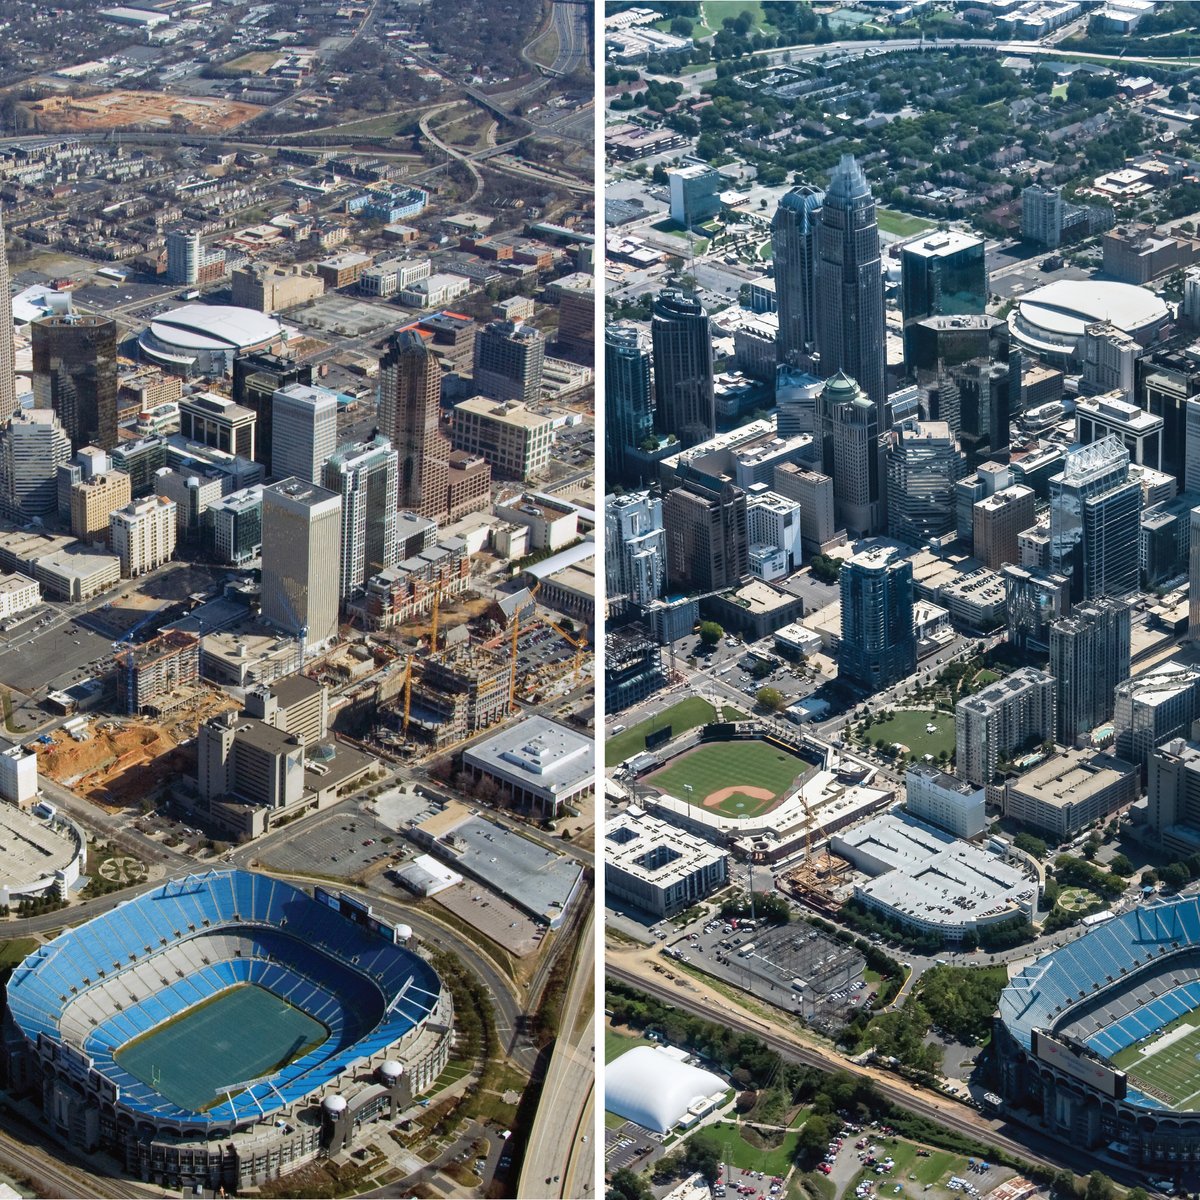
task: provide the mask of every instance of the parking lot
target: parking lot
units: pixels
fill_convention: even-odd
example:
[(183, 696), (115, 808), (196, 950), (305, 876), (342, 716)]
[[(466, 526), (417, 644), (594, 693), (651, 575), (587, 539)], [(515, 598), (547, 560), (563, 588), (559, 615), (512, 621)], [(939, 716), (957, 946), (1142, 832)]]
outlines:
[(294, 834), (273, 842), (262, 851), (261, 861), (280, 871), (315, 872), (322, 875), (346, 878), (406, 847), (375, 815), (362, 812), (358, 801), (349, 801), (312, 820), (303, 823)]
[(112, 655), (111, 641), (71, 621), (64, 625), (24, 627), (14, 632), (14, 639), (0, 647), (0, 682), (24, 692), (43, 693), (50, 690), (60, 690), (108, 668)]
[(731, 924), (716, 921), (672, 943), (665, 951), (759, 998), (799, 1014), (819, 1025), (840, 1025), (871, 996), (864, 980), (865, 960), (860, 953), (837, 942), (803, 923), (777, 927), (747, 928), (744, 921), (735, 929)]

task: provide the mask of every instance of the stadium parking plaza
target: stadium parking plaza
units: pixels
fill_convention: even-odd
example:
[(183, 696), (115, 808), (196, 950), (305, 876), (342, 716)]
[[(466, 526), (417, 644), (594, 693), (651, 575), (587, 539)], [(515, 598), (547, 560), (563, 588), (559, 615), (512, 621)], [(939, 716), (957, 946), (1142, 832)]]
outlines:
[(1200, 1009), (1185, 1015), (1150, 1037), (1121, 1051), (1110, 1059), (1112, 1064), (1129, 1075), (1131, 1082), (1179, 1110), (1194, 1110), (1200, 1100)]
[(194, 1006), (118, 1050), (114, 1056), (119, 1065), (181, 1107), (198, 1113), (226, 1099), (226, 1092), (240, 1092), (243, 1083), (270, 1074), (321, 1044), (330, 1033), (323, 1024), (264, 988), (252, 984), (238, 985)]
[(752, 740), (702, 744), (686, 751), (646, 777), (646, 782), (676, 797), (730, 816), (753, 816), (772, 808), (806, 769), (805, 762), (776, 741)]

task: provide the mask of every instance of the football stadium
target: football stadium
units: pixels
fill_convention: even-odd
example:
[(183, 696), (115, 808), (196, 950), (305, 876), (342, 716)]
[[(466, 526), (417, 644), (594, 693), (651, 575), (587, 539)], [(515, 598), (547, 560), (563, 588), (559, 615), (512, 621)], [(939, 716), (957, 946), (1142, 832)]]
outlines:
[(1053, 1134), (1074, 1144), (1106, 1149), (1116, 1156), (1172, 1176), (1193, 1176), (1200, 1161), (1200, 896), (1149, 903), (1099, 925), (1066, 946), (1040, 958), (1012, 977), (1001, 995), (994, 1044), (1001, 1097), (1017, 1108), (1032, 1107)]
[(402, 943), (412, 931), (389, 925), (352, 897), (316, 888), (313, 895), (267, 876), (232, 869), (172, 880), (42, 945), (15, 969), (8, 986), (10, 1074), (25, 1093), (41, 1094), (47, 1128), (63, 1141), (87, 1151), (105, 1149), (120, 1158), (130, 1176), (164, 1187), (245, 1189), (286, 1173), (319, 1154), (346, 1150), (360, 1125), (383, 1116), (395, 1117), (437, 1078), (449, 1058), (453, 1005), (432, 966)]

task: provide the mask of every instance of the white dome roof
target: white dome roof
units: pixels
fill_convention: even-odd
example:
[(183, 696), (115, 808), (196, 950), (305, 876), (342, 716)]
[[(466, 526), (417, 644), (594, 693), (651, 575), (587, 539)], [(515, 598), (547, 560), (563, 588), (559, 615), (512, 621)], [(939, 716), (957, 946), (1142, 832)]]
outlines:
[(725, 1091), (728, 1086), (721, 1078), (711, 1072), (687, 1065), (657, 1047), (640, 1046), (626, 1052), (607, 1066), (605, 1073), (605, 1104), (608, 1111), (653, 1131), (665, 1133), (674, 1127), (696, 1101)]
[(1009, 325), (1017, 341), (1036, 352), (1060, 352), (1073, 350), (1084, 335), (1086, 326), (1095, 322), (1107, 322), (1128, 334), (1135, 335), (1164, 321), (1169, 314), (1166, 304), (1147, 288), (1124, 283), (1098, 280), (1058, 280), (1033, 290), (1020, 298), (1009, 317)]
[(413, 934), (413, 928), (406, 924), (399, 924), (395, 926), (396, 936), (400, 939), (406, 941), (412, 938)]
[(324, 1110), (332, 1114), (340, 1113), (345, 1110), (347, 1106), (347, 1102), (343, 1096), (336, 1094), (325, 1097), (322, 1103)]
[(273, 317), (249, 308), (218, 305), (191, 304), (172, 310), (153, 319), (148, 331), (163, 345), (192, 350), (219, 350), (231, 348), (239, 350), (272, 340), (282, 334), (282, 326)]
[(385, 1060), (379, 1067), (380, 1074), (388, 1078), (397, 1078), (401, 1076), (403, 1072), (403, 1068), (401, 1064), (394, 1060)]

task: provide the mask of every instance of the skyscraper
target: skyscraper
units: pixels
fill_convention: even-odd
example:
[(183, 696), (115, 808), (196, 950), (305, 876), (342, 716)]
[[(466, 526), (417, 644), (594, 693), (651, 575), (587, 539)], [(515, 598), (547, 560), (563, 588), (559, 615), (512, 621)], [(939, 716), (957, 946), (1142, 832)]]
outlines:
[(260, 352), (237, 357), (234, 361), (232, 397), (235, 402), (256, 412), (255, 459), (264, 465), (268, 477), (273, 475), (272, 452), (272, 405), (274, 393), (290, 383), (312, 384), (312, 366), (268, 352)]
[(779, 321), (778, 361), (795, 366), (811, 351), (816, 339), (816, 318), (814, 289), (815, 267), (815, 233), (817, 217), (824, 198), (824, 192), (806, 185), (791, 188), (783, 197), (772, 221), (772, 247)]
[(1070, 747), (1075, 741), (1114, 717), (1114, 687), (1130, 677), (1131, 615), (1128, 603), (1107, 597), (1075, 605), (1070, 615), (1057, 619), (1050, 624), (1050, 656), (1049, 669), (1055, 680), (1056, 702), (1055, 738), (1059, 744)]
[(636, 326), (615, 324), (607, 327), (605, 333), (605, 396), (606, 404), (605, 437), (605, 457), (608, 483), (628, 486), (636, 483), (638, 475), (630, 451), (642, 446), (648, 438), (653, 438), (654, 408), (649, 350)]
[(71, 458), (71, 442), (57, 416), (51, 409), (35, 409), (18, 410), (0, 435), (0, 506), (8, 518), (23, 522), (36, 517), (53, 518), (57, 511), (57, 476), (59, 466), (67, 464)]
[(491, 477), (489, 464), (477, 457), (458, 453), (440, 429), (442, 367), (421, 331), (414, 327), (396, 331), (379, 362), (379, 429), (397, 452), (397, 503), (399, 510), (410, 511), (436, 521), (455, 520), (466, 513), (488, 507)]
[(44, 317), (32, 322), (32, 379), (35, 404), (40, 408), (52, 408), (59, 417), (75, 451), (87, 445), (95, 445), (109, 451), (117, 446), (117, 401), (118, 385), (116, 323), (110, 318), (70, 314)]
[(920, 320), (939, 315), (983, 315), (986, 307), (988, 287), (983, 238), (954, 231), (939, 231), (904, 245), (901, 254), (901, 292), (906, 368), (911, 374), (914, 370), (914, 349), (911, 343), (910, 327)]
[(1138, 481), (1129, 478), (1129, 453), (1119, 439), (1111, 434), (1090, 445), (1071, 449), (1065, 457), (1063, 471), (1050, 479), (1051, 529), (1051, 569), (1071, 578), (1073, 603), (1106, 595), (1120, 597), (1137, 590), (1139, 583), (1139, 526), (1141, 507), (1141, 489)]
[(852, 155), (844, 155), (834, 171), (817, 219), (815, 292), (817, 296), (816, 340), (822, 375), (829, 376), (842, 371), (856, 379), (872, 402), (882, 410), (886, 397), (886, 355), (882, 265), (874, 201), (867, 180)]
[(881, 532), (884, 526), (885, 489), (883, 451), (880, 436), (880, 406), (874, 403), (848, 375), (840, 371), (824, 387), (818, 398), (816, 419), (823, 471), (832, 478), (837, 523), (852, 533), (863, 535)]
[(749, 573), (749, 549), (745, 492), (731, 483), (696, 477), (669, 492), (663, 501), (662, 518), (667, 544), (667, 578), (670, 586), (689, 591), (707, 592), (736, 586)]
[(0, 426), (8, 422), (16, 411), (15, 360), (14, 336), (11, 288), (6, 246), (6, 236), (2, 213), (0, 211)]
[(294, 476), (264, 488), (262, 504), (262, 617), (271, 624), (291, 636), (304, 638), (305, 652), (326, 645), (338, 632), (341, 524), (341, 500), (340, 495)]
[(342, 508), (340, 596), (346, 598), (375, 574), (397, 564), (397, 511), (395, 506), (397, 466), (397, 455), (387, 438), (377, 436), (369, 440), (342, 446), (323, 465), (323, 483), (326, 489), (341, 496)]
[(955, 530), (955, 484), (966, 475), (966, 462), (948, 425), (943, 422), (907, 421), (892, 431), (886, 458), (888, 531), (892, 537), (917, 545)]
[(842, 634), (838, 658), (839, 678), (858, 684), (874, 692), (906, 677), (916, 670), (917, 648), (913, 619), (913, 586), (912, 563), (891, 546), (875, 544), (846, 559), (840, 573)]
[(645, 491), (605, 497), (605, 544), (606, 596), (609, 600), (626, 595), (634, 604), (645, 605), (662, 595), (666, 574), (666, 548), (661, 497), (654, 492)]
[(540, 331), (519, 321), (494, 321), (476, 333), (474, 379), (475, 389), (480, 394), (499, 401), (515, 400), (530, 403), (536, 402), (540, 396), (545, 349), (544, 338)]
[(698, 299), (679, 290), (667, 288), (660, 292), (654, 303), (651, 325), (656, 406), (654, 415), (655, 429), (662, 434), (676, 436), (683, 449), (712, 437), (715, 432), (715, 402), (712, 342), (709, 316)]
[(324, 465), (337, 448), (337, 396), (330, 389), (297, 383), (289, 383), (275, 392), (272, 399), (272, 462), (275, 473), (281, 477), (295, 476), (311, 483), (321, 482)]

